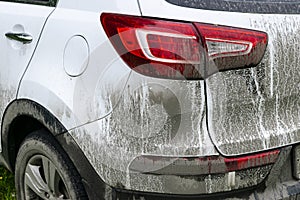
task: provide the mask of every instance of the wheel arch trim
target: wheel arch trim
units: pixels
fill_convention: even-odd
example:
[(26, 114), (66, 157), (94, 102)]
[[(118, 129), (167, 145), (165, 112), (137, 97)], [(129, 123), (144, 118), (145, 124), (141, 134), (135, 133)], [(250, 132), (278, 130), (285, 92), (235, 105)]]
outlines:
[(37, 121), (46, 128), (55, 136), (59, 134), (67, 132), (66, 128), (60, 123), (58, 119), (45, 108), (39, 104), (31, 100), (27, 99), (18, 99), (11, 102), (7, 107), (3, 115), (1, 127), (1, 144), (2, 154), (7, 163), (6, 163), (8, 168), (11, 169), (13, 168), (9, 162), (9, 140), (11, 128), (12, 123), (17, 119), (22, 116), (26, 116), (33, 119)]

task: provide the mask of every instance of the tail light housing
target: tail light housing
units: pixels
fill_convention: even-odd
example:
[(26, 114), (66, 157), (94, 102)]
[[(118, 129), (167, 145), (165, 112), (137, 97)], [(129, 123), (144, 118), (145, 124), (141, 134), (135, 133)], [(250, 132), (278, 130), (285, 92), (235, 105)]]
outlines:
[(264, 54), (267, 42), (267, 34), (262, 32), (250, 30), (207, 24), (182, 22), (139, 17), (125, 15), (106, 13), (101, 14), (101, 20), (104, 30), (118, 53), (130, 68), (143, 75), (162, 78), (179, 79), (201, 79), (217, 71), (254, 66), (258, 64), (262, 58)]
[(146, 18), (112, 14), (102, 14), (101, 19), (104, 29), (113, 45), (118, 53), (131, 69), (148, 76), (179, 79), (183, 78), (192, 79), (196, 79), (201, 78), (200, 67), (202, 59), (201, 57), (202, 47), (198, 33), (193, 24), (178, 22), (153, 19)]

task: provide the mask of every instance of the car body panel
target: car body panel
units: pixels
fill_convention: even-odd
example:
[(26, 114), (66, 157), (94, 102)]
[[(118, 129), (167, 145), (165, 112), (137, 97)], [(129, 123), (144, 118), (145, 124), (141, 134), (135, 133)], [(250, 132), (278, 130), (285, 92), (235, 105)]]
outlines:
[[(37, 44), (45, 22), (46, 22), (47, 18), (54, 9), (50, 7), (32, 5), (4, 2), (0, 2), (0, 12), (1, 16), (0, 21), (0, 35), (1, 33), (0, 42), (1, 47), (0, 58), (1, 62), (0, 67), (1, 71), (0, 78), (0, 91), (2, 99), (0, 105), (0, 121), (2, 121), (2, 117), (8, 104), (16, 98), (18, 89), (19, 83), (28, 65)], [(27, 33), (32, 36), (33, 40), (30, 44), (24, 44), (18, 41), (8, 39), (4, 34), (9, 33)]]
[[(101, 27), (100, 18), (100, 12), (85, 11), (81, 11), (73, 9), (57, 8), (48, 21), (41, 39), (41, 43), (37, 46), (37, 51), (33, 58), (28, 71), (25, 75), (21, 84), (18, 98), (31, 99), (44, 106), (64, 124), (68, 130), (81, 125), (105, 116), (111, 112), (110, 104), (106, 103), (102, 97), (101, 84), (108, 80), (110, 84), (114, 89), (114, 93), (118, 94), (123, 88), (129, 74), (130, 70), (117, 55), (113, 49)], [(72, 59), (72, 57), (65, 56), (65, 52), (68, 42), (75, 37), (79, 37), (85, 40), (90, 54), (85, 58), (83, 58), (82, 64), (88, 63), (83, 73), (76, 76), (70, 76), (66, 71), (64, 67), (64, 63), (75, 63), (66, 59)], [(79, 46), (74, 48), (73, 56), (77, 56), (81, 52), (76, 50)], [(53, 34), (53, 30), (64, 30), (59, 35)], [(111, 74), (110, 71), (112, 68), (117, 73)], [(46, 41), (54, 41), (51, 45)], [(103, 55), (103, 49), (107, 50)], [(138, 9), (135, 14), (139, 14)], [(93, 33), (89, 30), (95, 30)], [(43, 73), (46, 69), (47, 73)]]
[[(299, 45), (299, 35), (300, 19), (299, 15), (265, 14), (259, 14), (217, 11), (212, 11), (181, 7), (170, 4), (163, 0), (145, 1), (140, 1), (142, 13), (145, 16), (168, 18), (197, 22), (208, 23), (257, 30), (268, 33), (268, 45), (263, 59), (260, 64), (256, 67), (245, 69), (239, 69), (216, 73), (206, 79), (208, 116), (207, 120), (209, 133), (214, 143), (220, 152), (224, 155), (230, 156), (243, 154), (275, 148), (292, 144), (300, 141), (299, 122), (299, 89), (300, 74), (298, 72), (298, 66), (300, 61), (298, 57)], [(158, 8), (152, 10), (150, 4)]]
[[(157, 192), (163, 192), (165, 187), (159, 184), (163, 184), (157, 176), (144, 175), (130, 170), (133, 161), (141, 156), (192, 157), (211, 155), (218, 155), (211, 141), (207, 132), (206, 121), (206, 111), (204, 95), (204, 81), (197, 81), (167, 80), (148, 77), (132, 72), (127, 83), (119, 102), (113, 110), (111, 114), (104, 118), (76, 129), (72, 130), (72, 134), (98, 173), (105, 182), (112, 186), (122, 185), (127, 189)], [(165, 191), (172, 193), (190, 193), (196, 191), (182, 188), (176, 192), (176, 188), (169, 187)], [(141, 180), (144, 184), (138, 184)], [(168, 181), (173, 179), (166, 178)], [(167, 166), (168, 162), (164, 164)]]
[(63, 1), (58, 1), (58, 3), (57, 7), (60, 8), (64, 8), (78, 10), (90, 12), (100, 13), (103, 12), (116, 12), (124, 14), (140, 15), (140, 11), (139, 7), (138, 2), (137, 0), (129, 0), (125, 1), (119, 0), (112, 0), (108, 3), (104, 1), (94, 0), (89, 0), (88, 3), (83, 3), (79, 0), (75, 0), (71, 1), (61, 0)]
[(208, 97), (211, 101), (209, 108), (209, 129), (210, 133), (214, 139), (216, 145), (225, 155), (233, 155), (252, 152), (279, 147), (300, 142), (300, 126), (299, 122), (300, 116), (299, 88), (300, 78), (298, 67), (300, 63), (298, 53), (300, 46), (298, 41), (300, 37), (299, 31), (300, 23), (300, 16), (284, 16), (280, 15), (276, 16), (264, 15), (250, 21), (252, 27), (264, 31), (268, 33), (269, 39), (267, 50), (263, 59), (259, 65), (254, 68), (230, 71), (215, 74), (207, 79)]

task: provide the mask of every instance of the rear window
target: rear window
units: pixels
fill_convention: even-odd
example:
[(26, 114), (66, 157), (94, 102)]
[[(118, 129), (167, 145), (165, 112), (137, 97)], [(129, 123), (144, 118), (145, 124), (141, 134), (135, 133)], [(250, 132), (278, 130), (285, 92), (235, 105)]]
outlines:
[(300, 14), (300, 0), (165, 0), (168, 2), (180, 6), (193, 8), (210, 10), (223, 11), (235, 12), (252, 13), (279, 14)]

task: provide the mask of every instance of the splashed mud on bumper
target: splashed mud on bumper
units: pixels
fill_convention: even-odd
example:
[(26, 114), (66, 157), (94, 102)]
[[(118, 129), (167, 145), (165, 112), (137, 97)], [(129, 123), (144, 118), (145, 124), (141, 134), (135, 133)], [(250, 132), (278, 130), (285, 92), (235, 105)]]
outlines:
[[(203, 200), (222, 199), (242, 199), (257, 200), (270, 199), (279, 200), (298, 199), (299, 197), (300, 189), (298, 181), (293, 180), (292, 176), (291, 167), (291, 147), (287, 147), (281, 151), (281, 154), (275, 165), (272, 168), (267, 178), (260, 184), (254, 187), (251, 187), (245, 190), (237, 190), (229, 192), (223, 192), (207, 195), (174, 195), (151, 193), (145, 193), (129, 191), (121, 190), (120, 189), (116, 190), (117, 195), (116, 199), (123, 200), (133, 200), (137, 199), (150, 200), (166, 200), (170, 199), (175, 200), (188, 200), (186, 199), (194, 200), (205, 199)], [(218, 188), (222, 185), (217, 185)], [(247, 173), (246, 176), (250, 176)]]

